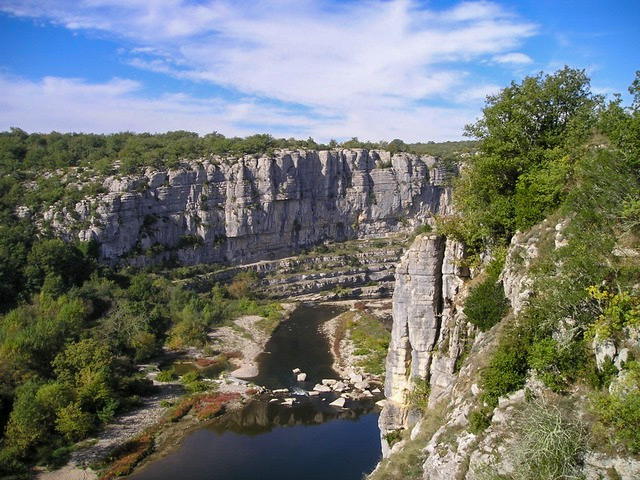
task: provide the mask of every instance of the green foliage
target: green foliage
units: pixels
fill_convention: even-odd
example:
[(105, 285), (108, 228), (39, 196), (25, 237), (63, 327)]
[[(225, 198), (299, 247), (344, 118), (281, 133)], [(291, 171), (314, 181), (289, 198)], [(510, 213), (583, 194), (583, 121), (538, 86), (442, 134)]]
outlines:
[(615, 337), (620, 335), (625, 327), (640, 327), (640, 297), (636, 294), (625, 291), (614, 293), (596, 286), (591, 286), (587, 289), (590, 298), (596, 301), (598, 310), (600, 313), (590, 329), (590, 333), (597, 338), (604, 339)]
[(59, 409), (57, 413), (56, 424), (56, 429), (68, 440), (73, 442), (82, 439), (91, 431), (94, 426), (94, 419), (92, 415), (82, 409), (80, 403), (69, 403), (68, 405)]
[(555, 406), (537, 402), (530, 404), (517, 416), (513, 432), (515, 437), (510, 443), (505, 454), (513, 467), (513, 473), (503, 478), (510, 480), (553, 480), (569, 478), (580, 478), (583, 455), (586, 449), (586, 443), (587, 435), (584, 426), (568, 413)]
[(230, 296), (235, 299), (248, 298), (252, 297), (254, 289), (258, 281), (258, 277), (255, 271), (251, 270), (247, 270), (236, 275), (231, 283), (227, 288), (227, 291)]
[(486, 276), (483, 281), (470, 289), (468, 297), (465, 301), (464, 312), (468, 320), (482, 331), (486, 331), (499, 322), (509, 309), (509, 303), (504, 294), (502, 283), (498, 281), (498, 277), (504, 263), (504, 249), (497, 249), (497, 256), (487, 268)]
[(498, 94), (488, 97), (482, 118), (474, 124), (467, 126), (466, 133), (480, 140), (480, 154), (468, 157), (465, 172), (456, 186), (455, 197), (457, 205), (472, 226), (464, 228), (468, 232), (480, 232), (483, 238), (508, 238), (515, 230), (530, 227), (559, 205), (563, 197), (564, 187), (571, 168), (568, 152), (586, 139), (595, 121), (595, 106), (602, 100), (592, 95), (589, 89), (589, 80), (583, 72), (566, 67), (552, 75), (539, 75), (527, 77), (519, 84), (513, 82)]
[(403, 435), (403, 430), (399, 429), (398, 430), (394, 430), (387, 433), (384, 437), (390, 447), (401, 440)]
[(422, 378), (414, 377), (411, 383), (412, 386), (407, 399), (408, 403), (413, 407), (424, 412), (428, 407), (428, 403), (430, 392), (430, 385), (428, 381)]
[(201, 375), (196, 371), (192, 371), (182, 375), (181, 380), (182, 383), (188, 392), (192, 393), (196, 393), (205, 391), (209, 389), (209, 384), (201, 379)]
[(640, 423), (640, 363), (631, 361), (620, 381), (616, 382), (609, 391), (594, 394), (591, 400), (591, 408), (612, 439), (614, 444), (625, 449), (634, 454), (640, 453), (640, 431), (637, 427)]
[(170, 382), (177, 379), (178, 378), (176, 373), (174, 369), (173, 368), (165, 370), (162, 370), (157, 374), (156, 379), (157, 381), (162, 382)]
[(491, 424), (491, 411), (486, 408), (479, 408), (481, 409), (476, 409), (470, 412), (468, 420), (469, 420), (469, 432), (477, 435), (481, 433), (488, 428)]
[(381, 320), (374, 316), (365, 312), (360, 312), (353, 315), (347, 320), (347, 327), (348, 331), (355, 348), (354, 354), (363, 358), (357, 362), (367, 372), (376, 375), (380, 375), (384, 373), (384, 364), (390, 340), (390, 333), (384, 326)]

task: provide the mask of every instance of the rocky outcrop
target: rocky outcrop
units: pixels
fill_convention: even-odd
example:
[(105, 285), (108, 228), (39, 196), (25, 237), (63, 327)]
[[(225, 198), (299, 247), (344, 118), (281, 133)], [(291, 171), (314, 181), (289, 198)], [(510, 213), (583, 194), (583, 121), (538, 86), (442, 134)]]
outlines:
[[(393, 298), (393, 327), (387, 362), (385, 393), (387, 397), (379, 422), (384, 459), (370, 477), (376, 479), (393, 478), (395, 453), (406, 448), (410, 452), (420, 451), (413, 461), (420, 462), (421, 479), (429, 480), (480, 480), (502, 476), (509, 479), (517, 468), (519, 436), (518, 427), (526, 416), (534, 414), (537, 405), (554, 415), (579, 422), (585, 420), (588, 400), (580, 394), (570, 397), (571, 405), (548, 388), (531, 371), (523, 388), (499, 399), (496, 407), (486, 419), (487, 425), (480, 428), (472, 421), (488, 413), (482, 395), (480, 374), (491, 359), (502, 331), (527, 304), (533, 289), (533, 280), (527, 275), (542, 246), (560, 248), (566, 245), (564, 233), (568, 221), (558, 222), (545, 221), (526, 232), (516, 234), (512, 240), (500, 278), (512, 309), (505, 319), (487, 332), (476, 331), (465, 319), (462, 309), (468, 289), (473, 283), (467, 270), (461, 268), (459, 260), (464, 256), (460, 246), (435, 235), (419, 236), (402, 258), (396, 269), (396, 285)], [(584, 451), (577, 470), (585, 479), (619, 478), (625, 480), (640, 478), (640, 462), (637, 457), (610, 455), (590, 449)], [(621, 341), (594, 342), (594, 352), (598, 366), (609, 359), (618, 367), (627, 359), (640, 340), (638, 330), (627, 328)], [(412, 410), (410, 393), (419, 381), (427, 381), (430, 387), (427, 413), (423, 418)], [(609, 390), (633, 388), (622, 370), (613, 380)], [(397, 439), (398, 434), (386, 435), (401, 430), (401, 440), (390, 447), (386, 438)], [(398, 456), (400, 466), (410, 453)]]
[(430, 391), (429, 402), (434, 404), (449, 390), (456, 377), (457, 362), (473, 334), (473, 329), (464, 320), (464, 316), (458, 306), (460, 298), (463, 293), (462, 286), (469, 273), (459, 262), (463, 257), (463, 250), (460, 244), (437, 235), (430, 234), (419, 236), (405, 254), (396, 268), (396, 281), (393, 298), (393, 322), (392, 335), (386, 363), (385, 395), (387, 399), (379, 421), (381, 431), (384, 455), (389, 454), (389, 446), (385, 440), (386, 434), (394, 430), (410, 428), (417, 419), (408, 403), (408, 397), (417, 380), (428, 383)]
[(408, 236), (404, 235), (395, 235), (380, 239), (364, 239), (323, 245), (300, 255), (223, 268), (212, 266), (209, 271), (198, 274), (191, 273), (181, 282), (190, 289), (202, 292), (209, 291), (213, 285), (230, 281), (239, 273), (249, 271), (254, 272), (259, 279), (254, 288), (256, 293), (263, 297), (274, 298), (290, 298), (295, 297), (307, 300), (321, 299), (391, 297), (394, 285), (394, 271), (406, 245)]
[(111, 263), (123, 262), (139, 265), (171, 260), (181, 264), (216, 263), (237, 264), (282, 257), (292, 252), (324, 241), (383, 236), (391, 232), (408, 231), (425, 222), (435, 213), (442, 212), (450, 193), (442, 183), (447, 180), (433, 157), (355, 149), (320, 151), (279, 151), (272, 155), (246, 156), (236, 159), (211, 158), (185, 163), (179, 168), (166, 171), (149, 169), (142, 175), (105, 178), (101, 184), (108, 192), (84, 199), (73, 206), (55, 206), (45, 213), (40, 223), (64, 237), (97, 241), (102, 259)]

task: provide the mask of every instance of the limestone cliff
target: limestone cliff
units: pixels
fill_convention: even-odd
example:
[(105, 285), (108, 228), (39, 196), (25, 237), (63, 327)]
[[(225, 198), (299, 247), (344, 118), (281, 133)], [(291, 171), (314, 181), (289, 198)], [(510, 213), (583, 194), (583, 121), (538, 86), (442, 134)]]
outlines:
[[(499, 399), (497, 406), (483, 428), (474, 428), (470, 419), (484, 408), (479, 374), (487, 365), (503, 330), (526, 305), (534, 287), (528, 271), (544, 244), (559, 248), (566, 244), (563, 233), (567, 223), (545, 221), (528, 231), (516, 234), (512, 240), (500, 278), (512, 309), (503, 320), (487, 332), (480, 332), (466, 320), (463, 311), (466, 295), (474, 280), (469, 271), (459, 266), (464, 254), (460, 245), (435, 234), (418, 236), (396, 267), (393, 301), (393, 329), (387, 360), (385, 391), (386, 400), (379, 422), (384, 460), (370, 477), (375, 480), (391, 478), (421, 478), (425, 480), (484, 480), (488, 478), (514, 478), (513, 452), (518, 444), (517, 429), (525, 412), (536, 415), (536, 404), (554, 412), (563, 401), (530, 372), (523, 388)], [(640, 477), (640, 458), (599, 451), (592, 444), (583, 451), (578, 478), (632, 480)], [(629, 352), (640, 345), (638, 331), (630, 328), (619, 342), (594, 342), (593, 348), (598, 365), (608, 358), (619, 366), (629, 358)], [(428, 385), (428, 409), (424, 415), (411, 402), (411, 391), (424, 380)], [(573, 399), (577, 416), (587, 415), (586, 397), (578, 392)], [(608, 389), (627, 388), (625, 373), (621, 370)], [(389, 440), (398, 441), (391, 446)]]
[(40, 225), (64, 237), (98, 241), (102, 259), (111, 263), (126, 262), (137, 266), (170, 259), (183, 264), (212, 263), (244, 263), (283, 256), (291, 252), (323, 241), (382, 236), (392, 232), (410, 231), (442, 210), (449, 192), (443, 185), (444, 176), (433, 157), (355, 149), (322, 151), (278, 151), (272, 155), (248, 156), (234, 159), (214, 157), (185, 163), (179, 168), (166, 171), (147, 169), (144, 174), (121, 177), (109, 177), (100, 181), (107, 192), (84, 200), (72, 206), (55, 206), (43, 214)]
[(386, 363), (385, 393), (387, 400), (379, 421), (382, 435), (383, 453), (387, 455), (389, 446), (385, 438), (386, 434), (394, 430), (410, 428), (417, 419), (408, 404), (408, 397), (417, 379), (428, 383), (430, 391), (429, 402), (436, 403), (444, 394), (448, 393), (456, 377), (457, 361), (462, 354), (468, 341), (474, 334), (473, 328), (465, 322), (458, 303), (464, 292), (462, 288), (464, 282), (469, 276), (469, 270), (459, 265), (464, 253), (459, 243), (432, 234), (419, 236), (405, 254), (396, 268), (393, 301), (393, 321), (392, 336)]

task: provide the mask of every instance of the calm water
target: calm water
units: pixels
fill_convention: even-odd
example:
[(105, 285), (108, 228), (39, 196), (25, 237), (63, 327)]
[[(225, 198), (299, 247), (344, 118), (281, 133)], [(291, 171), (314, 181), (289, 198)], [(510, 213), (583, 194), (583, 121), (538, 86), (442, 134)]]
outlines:
[(291, 371), (295, 368), (299, 368), (307, 374), (307, 383), (312, 385), (324, 378), (337, 378), (337, 374), (332, 368), (333, 358), (330, 352), (329, 343), (325, 336), (320, 334), (319, 329), (323, 323), (343, 311), (340, 307), (321, 305), (301, 305), (292, 314), (289, 319), (281, 323), (275, 331), (265, 347), (265, 352), (258, 357), (259, 375), (250, 381), (273, 389), (298, 385)]
[(288, 426), (272, 424), (273, 419), (265, 412), (253, 411), (255, 417), (243, 418), (244, 424), (216, 425), (197, 430), (187, 436), (179, 448), (166, 457), (150, 464), (130, 478), (137, 480), (174, 480), (178, 479), (205, 480), (360, 480), (364, 473), (372, 471), (380, 455), (379, 431), (377, 425), (378, 413), (352, 414), (352, 418), (331, 417), (318, 412), (304, 417), (300, 424), (293, 408), (286, 413), (280, 410), (278, 420)]
[[(174, 480), (178, 479), (201, 480), (359, 480), (374, 468), (380, 456), (379, 431), (377, 425), (378, 412), (374, 408), (373, 402), (357, 404), (352, 409), (340, 410), (332, 408), (317, 398), (299, 397), (299, 405), (287, 407), (262, 399), (254, 400), (240, 410), (228, 413), (213, 423), (188, 434), (177, 449), (165, 457), (150, 464), (129, 478), (136, 480)], [(322, 323), (341, 312), (340, 308), (324, 306), (301, 306), (275, 331), (259, 361), (260, 375), (251, 381), (272, 388), (278, 388), (297, 385), (291, 371), (294, 367), (299, 368), (308, 374), (307, 388), (321, 379), (338, 376), (331, 368), (332, 360), (327, 339), (317, 331)]]

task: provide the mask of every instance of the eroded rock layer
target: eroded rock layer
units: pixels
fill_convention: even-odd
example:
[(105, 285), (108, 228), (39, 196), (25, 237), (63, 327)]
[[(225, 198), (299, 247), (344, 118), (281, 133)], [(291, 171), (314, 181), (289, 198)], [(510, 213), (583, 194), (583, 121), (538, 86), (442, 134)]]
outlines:
[(215, 158), (192, 161), (177, 169), (162, 171), (148, 169), (143, 175), (105, 178), (102, 183), (107, 192), (84, 200), (71, 207), (54, 207), (45, 213), (43, 222), (63, 237), (98, 241), (103, 260), (113, 263), (125, 261), (136, 266), (170, 259), (185, 265), (201, 263), (245, 263), (278, 257), (323, 241), (383, 236), (393, 232), (410, 231), (441, 210), (450, 192), (442, 185), (443, 175), (433, 157), (357, 149), (322, 151), (281, 151), (269, 156), (246, 156), (236, 160)]

